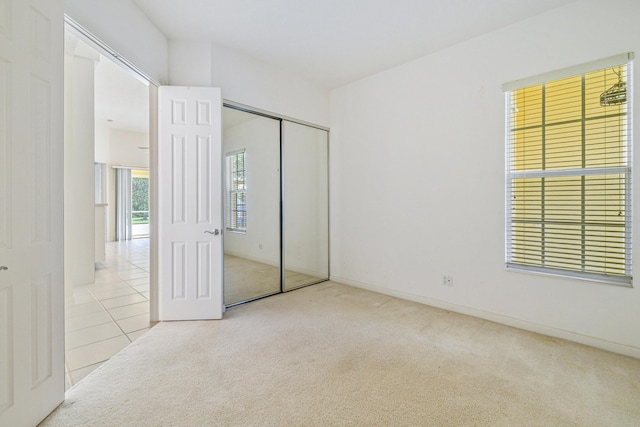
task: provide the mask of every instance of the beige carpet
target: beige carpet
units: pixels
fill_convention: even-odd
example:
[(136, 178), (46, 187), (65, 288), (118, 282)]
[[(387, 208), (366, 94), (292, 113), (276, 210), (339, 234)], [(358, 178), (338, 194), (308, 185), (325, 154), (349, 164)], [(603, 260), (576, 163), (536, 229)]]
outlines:
[(45, 426), (469, 426), (640, 426), (640, 360), (514, 329), (469, 317), (329, 282), (324, 283), (230, 309), (222, 321), (160, 323), (68, 392), (66, 402), (44, 422)]

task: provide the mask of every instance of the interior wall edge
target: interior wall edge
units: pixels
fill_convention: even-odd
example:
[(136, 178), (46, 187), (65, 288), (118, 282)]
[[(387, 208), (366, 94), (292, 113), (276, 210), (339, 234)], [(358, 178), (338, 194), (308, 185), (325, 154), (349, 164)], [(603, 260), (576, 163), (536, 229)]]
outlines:
[(131, 0), (113, 1), (89, 0), (64, 0), (64, 14), (72, 19), (111, 49), (116, 52), (156, 82), (164, 83), (168, 81), (168, 42), (165, 36)]
[(67, 14), (64, 14), (65, 30), (71, 32), (75, 37), (91, 47), (95, 51), (96, 55), (95, 61), (99, 61), (99, 56), (103, 55), (116, 64), (135, 77), (145, 82), (157, 86), (161, 84), (148, 74), (131, 62), (124, 56), (113, 49), (90, 31), (84, 27)]
[(329, 280), (339, 283), (390, 296), (457, 313), (474, 317), (523, 330), (565, 340), (619, 354), (640, 359), (640, 348), (609, 341), (599, 338), (563, 330), (544, 325), (526, 321), (495, 313), (422, 296), (415, 294), (396, 290), (338, 276), (331, 275)]
[[(211, 42), (210, 46), (211, 70), (210, 83), (214, 86), (223, 88), (223, 97), (247, 105), (325, 126), (329, 126), (329, 91), (325, 88), (311, 83), (300, 76), (287, 70), (272, 65)], [(177, 53), (175, 49), (171, 50), (170, 60), (173, 71), (178, 72), (177, 68), (182, 68), (181, 74), (188, 75), (194, 74), (183, 68), (189, 67), (192, 62), (198, 62), (198, 58), (189, 57), (190, 53), (185, 45), (184, 50), (180, 56), (184, 59), (179, 63), (175, 63)]]

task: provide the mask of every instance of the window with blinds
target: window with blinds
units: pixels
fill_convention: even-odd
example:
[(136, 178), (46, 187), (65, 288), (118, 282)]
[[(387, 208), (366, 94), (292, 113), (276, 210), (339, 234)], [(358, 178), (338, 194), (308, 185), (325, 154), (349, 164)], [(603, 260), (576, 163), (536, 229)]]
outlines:
[(241, 150), (225, 155), (225, 162), (226, 181), (225, 220), (226, 229), (231, 231), (246, 232), (247, 228), (246, 179), (246, 156), (245, 150)]
[(620, 64), (527, 86), (507, 91), (506, 188), (506, 266), (510, 268), (620, 284), (630, 285), (632, 276), (632, 192), (631, 61)]

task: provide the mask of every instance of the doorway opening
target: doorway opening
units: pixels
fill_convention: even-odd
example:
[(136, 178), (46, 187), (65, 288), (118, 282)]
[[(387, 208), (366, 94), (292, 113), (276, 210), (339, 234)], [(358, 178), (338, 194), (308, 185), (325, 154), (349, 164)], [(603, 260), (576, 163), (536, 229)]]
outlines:
[[(67, 21), (65, 28), (65, 296), (65, 358), (66, 388), (71, 387), (150, 328), (150, 229), (153, 219), (150, 213), (149, 177), (152, 165), (150, 161), (149, 102), (150, 82), (116, 61), (79, 28)], [(129, 171), (128, 203), (125, 209), (118, 209), (122, 202), (118, 189), (118, 171), (124, 168)], [(127, 218), (126, 233), (120, 233), (119, 226), (123, 217)]]

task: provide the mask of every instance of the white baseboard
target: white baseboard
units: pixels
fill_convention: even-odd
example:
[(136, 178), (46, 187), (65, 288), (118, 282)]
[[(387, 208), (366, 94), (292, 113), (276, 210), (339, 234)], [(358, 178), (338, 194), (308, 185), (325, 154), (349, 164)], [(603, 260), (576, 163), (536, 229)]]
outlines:
[(515, 318), (455, 304), (414, 294), (382, 287), (358, 281), (332, 275), (329, 280), (336, 282), (418, 303), (487, 320), (508, 326), (548, 336), (559, 338), (597, 348), (616, 353), (640, 359), (640, 348), (630, 346), (572, 332), (530, 322)]

